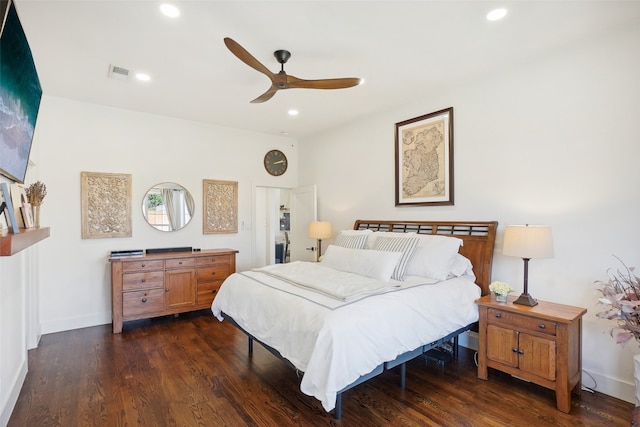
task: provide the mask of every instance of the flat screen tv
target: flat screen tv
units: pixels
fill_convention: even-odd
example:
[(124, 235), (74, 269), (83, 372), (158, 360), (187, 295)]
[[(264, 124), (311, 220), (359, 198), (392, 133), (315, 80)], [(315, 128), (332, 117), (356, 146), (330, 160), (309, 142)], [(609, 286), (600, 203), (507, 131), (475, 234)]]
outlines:
[(25, 179), (42, 92), (32, 54), (13, 2), (1, 1), (0, 13), (3, 19), (0, 31), (0, 173), (12, 180), (23, 183)]

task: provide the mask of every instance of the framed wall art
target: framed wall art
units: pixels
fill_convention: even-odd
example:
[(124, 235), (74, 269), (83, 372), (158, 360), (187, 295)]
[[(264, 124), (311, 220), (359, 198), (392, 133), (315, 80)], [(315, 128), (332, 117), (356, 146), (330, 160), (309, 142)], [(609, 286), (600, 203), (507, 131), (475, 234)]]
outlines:
[(234, 181), (208, 180), (203, 181), (203, 234), (230, 233), (238, 233), (238, 183)]
[(453, 166), (453, 107), (445, 109), (401, 122), (395, 124), (395, 206), (442, 205), (454, 205)]
[(131, 202), (132, 174), (81, 172), (81, 195), (82, 239), (101, 238), (132, 237)]

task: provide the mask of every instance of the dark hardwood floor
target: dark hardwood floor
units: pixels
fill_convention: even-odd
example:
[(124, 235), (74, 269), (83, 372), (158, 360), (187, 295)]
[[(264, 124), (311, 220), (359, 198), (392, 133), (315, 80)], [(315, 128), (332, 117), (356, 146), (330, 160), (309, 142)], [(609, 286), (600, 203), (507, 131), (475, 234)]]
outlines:
[(219, 323), (208, 310), (174, 317), (126, 323), (122, 334), (113, 335), (108, 325), (46, 335), (42, 337), (39, 347), (29, 352), (29, 372), (8, 425), (13, 426), (276, 426), (292, 425), (309, 426), (337, 425), (344, 426), (629, 426), (633, 405), (599, 393), (582, 392), (582, 396), (573, 398), (571, 413), (565, 414), (555, 409), (555, 397), (553, 392), (491, 370), (488, 381), (478, 380), (472, 352), (462, 350), (459, 359), (439, 368), (420, 358), (408, 363), (406, 389), (400, 389), (398, 371), (389, 371), (345, 393), (343, 397), (343, 417), (340, 421), (325, 412), (318, 401), (299, 392), (299, 374), (259, 345), (255, 345), (253, 355), (248, 355), (246, 336), (227, 322)]

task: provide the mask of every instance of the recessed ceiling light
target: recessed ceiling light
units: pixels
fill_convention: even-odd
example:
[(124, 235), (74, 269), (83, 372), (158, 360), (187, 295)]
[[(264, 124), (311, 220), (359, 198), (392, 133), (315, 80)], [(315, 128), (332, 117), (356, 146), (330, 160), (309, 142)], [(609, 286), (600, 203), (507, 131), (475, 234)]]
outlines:
[(160, 7), (160, 11), (166, 16), (173, 18), (179, 17), (180, 13), (179, 9), (175, 6), (170, 4), (162, 4)]
[(290, 109), (288, 112), (289, 115), (291, 116), (295, 116), (299, 115), (299, 111), (294, 109)]
[(491, 11), (487, 14), (486, 18), (491, 21), (495, 21), (499, 20), (503, 18), (507, 15), (507, 10), (503, 8), (499, 8)]
[(136, 73), (135, 76), (137, 80), (144, 81), (150, 81), (151, 79), (150, 75), (149, 75), (145, 73)]

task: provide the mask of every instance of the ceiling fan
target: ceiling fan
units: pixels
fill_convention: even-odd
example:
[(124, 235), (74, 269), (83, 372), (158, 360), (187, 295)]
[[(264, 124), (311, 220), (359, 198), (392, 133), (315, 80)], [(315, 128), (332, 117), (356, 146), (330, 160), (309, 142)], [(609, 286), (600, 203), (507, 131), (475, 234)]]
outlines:
[(274, 52), (274, 56), (281, 65), (281, 70), (277, 73), (273, 73), (256, 59), (239, 44), (229, 37), (224, 38), (224, 43), (231, 52), (242, 61), (256, 70), (264, 74), (270, 79), (272, 83), (269, 89), (263, 94), (251, 101), (251, 103), (262, 103), (272, 98), (278, 90), (294, 88), (321, 89), (340, 89), (352, 87), (361, 83), (361, 79), (357, 78), (341, 78), (331, 79), (309, 80), (300, 79), (287, 74), (284, 70), (284, 65), (291, 56), (290, 52), (285, 50), (278, 50)]

